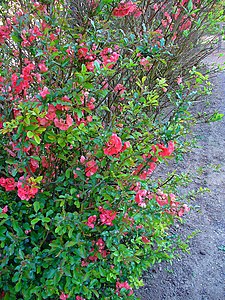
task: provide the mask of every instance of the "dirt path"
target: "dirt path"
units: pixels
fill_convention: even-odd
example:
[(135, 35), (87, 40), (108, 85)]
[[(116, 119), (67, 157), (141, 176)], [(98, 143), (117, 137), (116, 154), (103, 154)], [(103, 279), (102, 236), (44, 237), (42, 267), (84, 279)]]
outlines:
[[(186, 168), (188, 166), (194, 170), (201, 170), (201, 173), (194, 183), (195, 187), (202, 186), (210, 188), (211, 192), (197, 197), (194, 204), (199, 210), (193, 209), (186, 219), (186, 223), (178, 228), (178, 234), (189, 233), (199, 229), (201, 232), (191, 240), (190, 249), (191, 254), (182, 255), (180, 259), (174, 261), (172, 266), (168, 264), (164, 264), (151, 270), (144, 275), (145, 286), (138, 291), (137, 295), (142, 300), (225, 300), (225, 118), (220, 122), (200, 125), (196, 130), (201, 148), (195, 149), (188, 159)], [(225, 114), (225, 72), (217, 75), (213, 94), (210, 99), (214, 107)], [(224, 63), (225, 56), (219, 58), (215, 55), (208, 57), (208, 62)]]

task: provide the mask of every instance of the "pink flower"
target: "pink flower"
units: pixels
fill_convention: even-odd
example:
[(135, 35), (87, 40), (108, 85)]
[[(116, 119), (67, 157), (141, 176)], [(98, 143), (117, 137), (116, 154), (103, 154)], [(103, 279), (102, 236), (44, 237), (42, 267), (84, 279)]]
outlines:
[(104, 249), (105, 245), (105, 243), (102, 238), (99, 238), (97, 242), (96, 241), (96, 245), (100, 248), (98, 249), (102, 249), (100, 250)]
[(115, 218), (117, 213), (111, 210), (106, 210), (100, 206), (99, 208), (100, 214), (100, 219), (103, 225), (104, 224), (109, 226), (113, 226), (113, 223), (112, 222)]
[(109, 140), (106, 144), (106, 148), (103, 149), (105, 155), (109, 155), (112, 156), (112, 155), (120, 153), (122, 149), (122, 142), (120, 138), (114, 133), (113, 133)]
[(8, 212), (8, 205), (5, 205), (2, 209), (2, 213), (4, 214)]
[(146, 207), (146, 202), (145, 204), (144, 199), (147, 195), (147, 190), (139, 190), (136, 195), (135, 198), (135, 202), (139, 205), (137, 206)]
[(56, 127), (64, 131), (65, 131), (70, 127), (72, 126), (73, 122), (73, 120), (71, 116), (67, 114), (66, 116), (66, 120), (60, 119), (60, 120), (57, 118), (54, 119), (54, 123)]
[(97, 218), (96, 215), (92, 215), (94, 216), (90, 216), (88, 219), (87, 224), (86, 222), (87, 226), (88, 226), (93, 229), (94, 228), (94, 224), (92, 223), (95, 223)]
[(21, 200), (27, 200), (27, 201), (31, 199), (32, 198), (34, 198), (38, 191), (38, 188), (37, 188), (35, 183), (33, 182), (32, 182), (31, 178), (27, 177), (25, 179), (23, 175), (22, 177), (19, 178), (19, 182), (17, 184), (18, 192), (18, 196), (19, 196)]
[(62, 292), (59, 299), (61, 300), (65, 300), (69, 297), (68, 294), (66, 294)]
[(123, 17), (129, 15), (133, 13), (137, 10), (137, 8), (136, 4), (131, 1), (129, 1), (125, 3), (121, 2), (118, 6), (119, 7), (114, 8), (113, 13), (112, 11), (113, 16), (119, 17)]
[(132, 289), (127, 282), (128, 281), (124, 282), (121, 282), (117, 281), (116, 284), (116, 292), (118, 295), (119, 297), (120, 295), (120, 290), (123, 288), (127, 289), (125, 290), (130, 290), (130, 293), (127, 295), (130, 296), (133, 294), (133, 290)]
[(45, 86), (41, 92), (40, 93), (40, 94), (42, 98), (46, 98), (47, 95), (50, 94), (50, 93), (47, 87)]
[(119, 93), (120, 95), (124, 93), (126, 89), (122, 84), (118, 84), (114, 87), (114, 91)]
[(189, 212), (190, 210), (190, 209), (185, 203), (180, 209), (177, 214), (180, 218), (181, 217), (183, 216), (185, 212)]
[(38, 66), (41, 72), (44, 73), (48, 71), (48, 69), (46, 65), (44, 64), (46, 63), (39, 63)]
[(167, 205), (168, 203), (168, 195), (163, 193), (163, 192), (159, 190), (156, 195), (156, 199), (157, 203), (161, 206)]
[(153, 7), (153, 8), (156, 13), (159, 9), (159, 7), (157, 3), (155, 3)]
[(115, 64), (119, 58), (119, 53), (118, 53), (114, 51), (110, 48), (107, 47), (103, 49), (100, 53), (101, 56), (103, 61), (103, 65), (106, 66), (107, 64), (107, 67), (111, 69)]
[(89, 263), (87, 261), (83, 260), (81, 262), (81, 266), (84, 267), (88, 266)]
[(84, 300), (86, 299), (80, 296), (76, 296), (76, 300)]
[(84, 164), (86, 160), (85, 156), (82, 155), (80, 158), (80, 163), (83, 164)]
[(182, 82), (182, 78), (183, 77), (179, 76), (178, 75), (177, 80), (178, 85), (180, 85)]
[(125, 142), (121, 150), (122, 153), (124, 151), (130, 147), (130, 142), (128, 141), (126, 142)]
[(98, 168), (98, 167), (95, 161), (93, 160), (89, 161), (86, 163), (86, 165), (85, 172), (87, 177), (89, 177), (93, 175), (97, 172)]

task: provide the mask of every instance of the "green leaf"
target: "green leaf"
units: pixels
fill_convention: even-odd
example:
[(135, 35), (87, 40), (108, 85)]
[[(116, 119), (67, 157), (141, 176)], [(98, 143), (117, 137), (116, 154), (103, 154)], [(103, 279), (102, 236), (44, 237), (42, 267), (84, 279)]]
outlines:
[(66, 146), (66, 142), (65, 139), (64, 139), (60, 137), (60, 139), (59, 137), (57, 141), (59, 145), (63, 148)]
[(40, 144), (41, 140), (39, 136), (35, 134), (33, 136), (36, 143), (39, 144)]
[(48, 217), (44, 217), (42, 220), (42, 222), (43, 222), (47, 223), (51, 221), (52, 220)]
[(40, 218), (36, 218), (32, 220), (31, 223), (31, 224), (33, 227), (34, 229), (34, 225), (40, 221)]
[(72, 169), (67, 169), (65, 173), (65, 175), (67, 179), (70, 178), (71, 170)]
[(216, 112), (210, 117), (209, 122), (214, 122), (222, 120), (224, 116), (224, 114), (218, 113)]
[(68, 241), (70, 242), (66, 242), (65, 247), (66, 248), (68, 248), (74, 246), (76, 243), (76, 241)]
[(33, 132), (29, 131), (27, 133), (27, 137), (29, 138), (33, 138), (34, 135)]
[(24, 234), (23, 230), (21, 229), (17, 221), (13, 220), (12, 222), (12, 226), (13, 228), (16, 232), (18, 236), (23, 236)]
[(17, 282), (19, 279), (20, 273), (19, 272), (15, 272), (15, 273), (12, 278), (12, 282)]
[(40, 208), (40, 203), (37, 201), (35, 201), (33, 205), (34, 205), (34, 209), (36, 213), (37, 213), (37, 212)]
[(193, 4), (192, 0), (189, 0), (188, 5), (188, 10), (191, 11), (193, 10)]

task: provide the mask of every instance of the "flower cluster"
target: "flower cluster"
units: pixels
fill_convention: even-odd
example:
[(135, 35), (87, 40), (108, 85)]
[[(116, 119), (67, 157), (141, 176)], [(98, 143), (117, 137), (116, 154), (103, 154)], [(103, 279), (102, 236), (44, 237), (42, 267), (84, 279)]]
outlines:
[(117, 17), (123, 17), (127, 16), (132, 15), (137, 18), (138, 17), (142, 14), (141, 10), (138, 8), (136, 4), (131, 1), (127, 1), (129, 2), (122, 2), (117, 6), (119, 7), (114, 8), (113, 13), (114, 16)]
[(100, 217), (101, 223), (109, 226), (113, 226), (113, 225), (112, 221), (116, 218), (116, 214), (118, 214), (116, 212), (111, 210), (107, 210), (100, 206), (99, 209), (98, 207), (100, 213)]
[(116, 292), (119, 296), (120, 294), (120, 290), (123, 288), (130, 291), (128, 295), (129, 296), (133, 294), (133, 290), (132, 289), (126, 280), (126, 282), (121, 282), (117, 281), (116, 284)]
[(35, 197), (35, 196), (38, 192), (38, 190), (37, 186), (35, 182), (33, 182), (32, 178), (28, 177), (24, 178), (24, 176), (23, 176), (21, 177), (20, 177), (18, 182), (17, 184), (18, 192), (18, 196), (19, 196), (21, 200), (27, 200), (27, 201)]

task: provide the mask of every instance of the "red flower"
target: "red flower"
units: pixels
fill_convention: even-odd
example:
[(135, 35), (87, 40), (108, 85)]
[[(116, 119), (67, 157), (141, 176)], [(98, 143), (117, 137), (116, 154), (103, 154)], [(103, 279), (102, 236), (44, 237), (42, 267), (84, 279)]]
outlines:
[(17, 182), (18, 192), (18, 196), (19, 196), (21, 200), (27, 200), (27, 201), (31, 199), (32, 198), (34, 198), (38, 191), (38, 189), (35, 184), (35, 183), (31, 181), (31, 178), (27, 177), (26, 176), (25, 180), (23, 175), (22, 177), (20, 177), (18, 184)]
[(88, 49), (86, 48), (81, 48), (79, 49), (77, 55), (78, 53), (78, 57), (79, 59), (86, 58), (87, 52), (88, 54)]
[(113, 133), (109, 140), (106, 144), (106, 148), (104, 150), (103, 148), (104, 154), (112, 156), (112, 155), (117, 154), (120, 152), (121, 152), (122, 148), (122, 142), (120, 138), (114, 133)]
[(39, 164), (38, 161), (32, 158), (31, 157), (29, 164), (30, 169), (33, 173), (39, 168)]
[(163, 193), (163, 192), (159, 190), (156, 195), (156, 199), (157, 203), (161, 206), (167, 205), (168, 203), (168, 195)]
[(162, 144), (157, 144), (152, 146), (153, 151), (156, 152), (158, 149), (159, 151), (158, 155), (162, 157), (169, 156), (173, 153), (174, 149), (174, 143), (173, 141), (169, 141), (168, 143), (168, 147), (164, 147), (166, 146)]
[(146, 203), (142, 200), (147, 196), (147, 190), (139, 190), (136, 195), (135, 198), (135, 202), (139, 205), (137, 206), (146, 207)]
[(103, 61), (103, 65), (106, 66), (107, 64), (108, 68), (112, 68), (119, 58), (119, 54), (111, 49), (112, 48), (104, 48), (100, 53), (101, 56)]
[(40, 94), (42, 98), (46, 98), (47, 95), (50, 94), (50, 93), (47, 87), (45, 86), (41, 92), (40, 93)]
[(5, 178), (1, 177), (0, 180), (0, 186), (4, 187), (5, 183)]
[(142, 236), (142, 242), (145, 243), (150, 243), (150, 241), (146, 236)]
[(103, 238), (99, 238), (97, 242), (96, 243), (96, 244), (99, 248), (100, 250), (104, 249), (105, 245), (105, 242), (101, 239)]
[(71, 116), (67, 114), (66, 119), (66, 120), (55, 118), (54, 121), (55, 126), (60, 129), (65, 131), (66, 130), (70, 127), (72, 126), (73, 122), (73, 120)]
[(127, 295), (129, 296), (133, 294), (133, 290), (132, 289), (127, 282), (128, 281), (124, 282), (121, 282), (117, 281), (116, 284), (116, 292), (120, 297), (120, 290), (123, 288), (127, 289), (125, 290), (130, 290), (130, 293)]
[(5, 178), (1, 177), (0, 180), (0, 185), (5, 188), (6, 191), (11, 191), (15, 190), (16, 186), (16, 182), (15, 182), (14, 178)]
[(124, 151), (130, 147), (130, 142), (128, 141), (126, 142), (125, 142), (121, 150), (122, 153)]
[(109, 226), (113, 226), (113, 223), (112, 222), (115, 218), (117, 213), (111, 210), (106, 210), (100, 206), (99, 208), (100, 214), (100, 219), (103, 225), (104, 224)]
[(119, 93), (120, 95), (124, 93), (126, 89), (122, 84), (118, 84), (114, 87), (114, 91)]
[(76, 296), (76, 300), (84, 300), (86, 299), (80, 296)]
[(119, 17), (123, 17), (131, 14), (137, 10), (137, 8), (136, 4), (131, 1), (130, 1), (126, 3), (120, 3), (116, 9), (115, 7), (112, 13), (114, 16)]
[(16, 184), (15, 180), (13, 179), (15, 178), (6, 178), (5, 180), (5, 184), (4, 186), (6, 191), (11, 191), (15, 190)]
[(8, 205), (5, 205), (2, 209), (2, 213), (4, 214), (8, 212)]
[(88, 219), (87, 224), (86, 222), (87, 226), (89, 226), (90, 228), (94, 228), (94, 224), (92, 223), (95, 223), (97, 218), (96, 215), (92, 215), (94, 216), (90, 216)]
[(97, 172), (98, 168), (98, 167), (95, 161), (93, 160), (89, 161), (86, 163), (86, 165), (85, 172), (87, 177), (89, 177), (93, 175)]
[(66, 294), (62, 292), (59, 299), (62, 300), (66, 300), (69, 296)]

